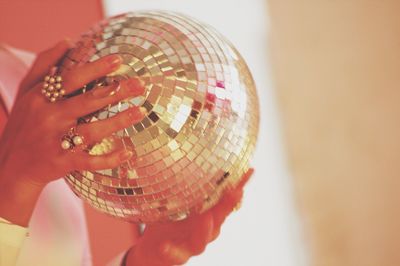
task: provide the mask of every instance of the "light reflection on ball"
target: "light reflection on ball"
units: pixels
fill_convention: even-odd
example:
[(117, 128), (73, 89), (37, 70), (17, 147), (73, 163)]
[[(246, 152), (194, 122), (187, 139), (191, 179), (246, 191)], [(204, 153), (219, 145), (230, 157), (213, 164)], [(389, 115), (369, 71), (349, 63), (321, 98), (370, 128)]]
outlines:
[(91, 148), (90, 154), (103, 154), (122, 146), (135, 152), (134, 158), (117, 168), (94, 172), (73, 172), (65, 178), (74, 192), (95, 208), (105, 213), (133, 222), (152, 222), (183, 219), (189, 215), (207, 210), (217, 202), (225, 188), (235, 185), (247, 170), (250, 156), (254, 149), (258, 131), (258, 102), (254, 82), (244, 60), (232, 45), (212, 28), (180, 14), (168, 12), (136, 12), (113, 17), (98, 24), (81, 37), (74, 49), (70, 51), (60, 66), (61, 71), (112, 54), (120, 54), (124, 61), (120, 69), (108, 77), (90, 84), (85, 90), (108, 83), (112, 80), (136, 77), (144, 82), (146, 89), (145, 97), (129, 99), (80, 119), (80, 124), (108, 118), (134, 105), (143, 106), (148, 112), (143, 120), (105, 140)]

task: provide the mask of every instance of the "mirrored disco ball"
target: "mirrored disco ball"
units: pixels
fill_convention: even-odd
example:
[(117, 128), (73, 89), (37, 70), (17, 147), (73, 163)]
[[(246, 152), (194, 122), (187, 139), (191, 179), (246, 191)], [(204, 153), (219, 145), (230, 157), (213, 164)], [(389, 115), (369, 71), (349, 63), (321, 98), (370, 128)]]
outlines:
[(132, 159), (116, 168), (93, 172), (85, 171), (74, 171), (66, 177), (66, 181), (77, 195), (102, 212), (133, 222), (154, 222), (185, 219), (188, 215), (203, 212), (216, 204), (227, 187), (234, 186), (248, 169), (249, 159), (254, 149), (258, 131), (259, 113), (255, 85), (246, 63), (233, 46), (222, 36), (212, 28), (184, 15), (168, 12), (135, 12), (121, 15), (102, 21), (82, 36), (60, 65), (61, 71), (95, 60), (110, 54), (119, 54), (123, 59), (123, 65), (115, 72), (86, 86), (82, 92), (94, 89), (103, 89), (99, 86), (119, 80), (135, 77), (143, 81), (146, 89), (145, 96), (129, 99), (112, 105), (80, 119), (78, 123), (86, 123), (109, 118), (134, 105), (144, 107), (147, 111), (143, 120), (117, 133), (90, 148), (90, 154), (97, 155), (108, 153), (122, 146), (135, 153)]

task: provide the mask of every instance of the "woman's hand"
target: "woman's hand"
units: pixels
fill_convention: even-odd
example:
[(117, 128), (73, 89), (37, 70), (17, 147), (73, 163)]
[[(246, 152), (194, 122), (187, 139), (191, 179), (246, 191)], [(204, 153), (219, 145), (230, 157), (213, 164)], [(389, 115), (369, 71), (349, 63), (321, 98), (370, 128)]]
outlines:
[[(137, 80), (131, 79), (107, 87), (94, 89), (90, 92), (67, 99), (63, 99), (51, 104), (41, 93), (44, 77), (50, 70), (62, 57), (70, 47), (69, 41), (62, 41), (52, 48), (40, 54), (29, 73), (22, 83), (20, 93), (9, 118), (0, 142), (0, 216), (20, 224), (26, 224), (29, 219), (31, 208), (24, 214), (13, 213), (12, 209), (20, 210), (27, 201), (37, 197), (43, 187), (49, 182), (65, 175), (72, 170), (97, 170), (115, 167), (132, 156), (131, 152), (123, 150), (118, 150), (112, 153), (100, 156), (92, 156), (78, 147), (74, 153), (61, 149), (61, 139), (71, 128), (75, 127), (78, 118), (91, 113), (108, 105), (130, 97), (141, 95), (145, 91)], [(111, 55), (81, 66), (61, 74), (63, 79), (63, 87), (68, 95), (90, 82), (116, 70), (121, 65), (121, 58), (115, 55)], [(85, 144), (92, 145), (115, 132), (129, 126), (142, 119), (143, 115), (139, 108), (133, 107), (111, 118), (91, 123), (79, 125), (76, 130), (79, 135), (83, 136)]]
[(240, 202), (243, 195), (243, 187), (252, 175), (254, 170), (250, 169), (243, 177), (237, 188), (226, 191), (224, 195), (218, 204), (203, 214), (192, 216), (182, 221), (160, 224), (148, 225), (145, 230), (144, 234), (137, 244), (128, 255), (127, 260), (127, 265), (156, 266), (163, 266), (180, 265), (185, 263), (193, 256), (201, 254), (205, 249), (208, 243), (216, 239), (219, 235), (221, 226), (226, 218), (235, 208)]

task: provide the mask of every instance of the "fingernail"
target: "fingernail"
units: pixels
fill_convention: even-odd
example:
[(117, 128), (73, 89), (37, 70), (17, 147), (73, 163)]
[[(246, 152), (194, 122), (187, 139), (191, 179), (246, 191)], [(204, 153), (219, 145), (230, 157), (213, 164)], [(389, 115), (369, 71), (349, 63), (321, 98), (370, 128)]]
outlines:
[(137, 80), (135, 79), (129, 79), (126, 84), (128, 88), (136, 88), (139, 84)]
[(142, 79), (138, 79), (138, 83), (139, 82), (141, 87), (145, 87), (145, 83)]
[(121, 161), (125, 161), (129, 159), (133, 156), (133, 152), (131, 151), (122, 151), (119, 156), (120, 160)]
[(132, 107), (129, 112), (129, 116), (132, 120), (132, 122), (138, 122), (138, 120), (140, 120), (145, 116), (146, 112), (147, 112), (145, 108), (141, 107), (137, 108), (136, 107)]
[(131, 79), (127, 81), (127, 84), (126, 84), (130, 92), (135, 93), (135, 95), (139, 95), (143, 94), (144, 90), (144, 86), (142, 86), (140, 81), (135, 79)]
[(118, 55), (112, 55), (107, 58), (107, 63), (108, 63), (110, 68), (113, 69), (120, 65), (122, 62), (122, 58)]
[(139, 108), (139, 112), (140, 111), (142, 115), (146, 115), (147, 113), (147, 109), (144, 107), (140, 106)]

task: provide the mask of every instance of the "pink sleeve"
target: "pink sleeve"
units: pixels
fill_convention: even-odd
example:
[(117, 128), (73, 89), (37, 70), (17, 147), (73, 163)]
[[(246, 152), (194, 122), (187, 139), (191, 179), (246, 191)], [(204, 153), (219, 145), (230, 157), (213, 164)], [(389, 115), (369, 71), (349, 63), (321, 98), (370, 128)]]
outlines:
[[(14, 241), (12, 248), (7, 248), (6, 252), (1, 252), (3, 255), (7, 252), (9, 258), (13, 260), (18, 259), (17, 265), (58, 265), (57, 261), (62, 261), (67, 265), (80, 265), (91, 266), (92, 262), (83, 206), (81, 201), (74, 195), (63, 180), (58, 180), (49, 184), (43, 191), (37, 203), (30, 222), (29, 227), (30, 236), (26, 239), (23, 235), (25, 228), (11, 230), (9, 225), (3, 225), (7, 233), (7, 240), (3, 231), (0, 248), (4, 251), (11, 236), (17, 236), (18, 241)], [(20, 82), (26, 74), (35, 57), (33, 54), (26, 52), (0, 44), (0, 94), (9, 112), (17, 95)], [(11, 250), (15, 256), (11, 258)], [(46, 257), (42, 257), (42, 253), (46, 253)]]
[(17, 94), (19, 85), (22, 79), (26, 74), (35, 57), (35, 55), (31, 53), (12, 48), (3, 44), (0, 44), (0, 95), (4, 102), (8, 111), (10, 111), (14, 102), (15, 97)]

